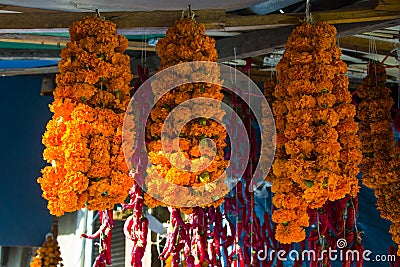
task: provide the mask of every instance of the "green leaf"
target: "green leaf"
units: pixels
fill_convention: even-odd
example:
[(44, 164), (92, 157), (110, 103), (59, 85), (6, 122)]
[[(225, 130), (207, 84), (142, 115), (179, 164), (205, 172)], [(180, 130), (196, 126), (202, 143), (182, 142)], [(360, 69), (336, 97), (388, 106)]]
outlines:
[(324, 89), (321, 90), (322, 93), (328, 93), (328, 90), (324, 88)]
[(206, 126), (207, 124), (207, 122), (205, 118), (200, 118), (199, 120), (199, 124), (203, 126)]
[(305, 183), (308, 188), (310, 188), (314, 185), (313, 181), (309, 180), (305, 180)]
[(80, 97), (82, 98), (80, 98), (82, 102), (85, 102), (86, 100), (87, 99), (83, 96)]
[(201, 181), (203, 183), (208, 183), (210, 181), (210, 177), (209, 172), (205, 171), (203, 172), (199, 175), (200, 182)]
[(122, 92), (118, 89), (114, 91), (116, 92), (115, 93), (116, 97), (118, 97), (119, 101), (122, 102), (123, 98)]
[(326, 188), (328, 184), (328, 177), (325, 177), (323, 182), (322, 185), (323, 188)]
[(202, 85), (200, 88), (200, 92), (203, 93), (205, 92), (205, 87)]

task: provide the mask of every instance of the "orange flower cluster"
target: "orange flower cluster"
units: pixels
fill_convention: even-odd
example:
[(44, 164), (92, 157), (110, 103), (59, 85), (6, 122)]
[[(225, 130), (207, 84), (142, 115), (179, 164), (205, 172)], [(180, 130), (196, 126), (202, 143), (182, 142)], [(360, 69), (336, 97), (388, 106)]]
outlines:
[(72, 212), (80, 209), (85, 206), (92, 210), (102, 210), (111, 208), (125, 199), (133, 183), (133, 179), (128, 176), (128, 169), (125, 163), (123, 152), (121, 148), (123, 116), (130, 99), (129, 95), (131, 75), (129, 57), (122, 53), (127, 47), (127, 39), (116, 33), (116, 25), (108, 21), (103, 21), (98, 18), (87, 17), (82, 20), (72, 24), (69, 30), (71, 38), (66, 47), (62, 49), (59, 65), (60, 73), (56, 76), (57, 87), (54, 92), (54, 101), (49, 109), (54, 113), (52, 118), (48, 123), (42, 141), (46, 147), (43, 153), (44, 159), (53, 165), (42, 168), (42, 176), (38, 180), (43, 191), (43, 196), (48, 202), (48, 208), (51, 214), (60, 216), (67, 212)]
[(392, 151), (394, 143), (394, 134), (392, 126), (391, 108), (394, 102), (390, 95), (391, 93), (390, 89), (385, 87), (386, 77), (386, 72), (384, 66), (379, 63), (371, 62), (368, 66), (368, 75), (362, 80), (361, 84), (357, 89), (357, 95), (361, 98), (362, 102), (358, 105), (357, 115), (360, 120), (360, 130), (359, 134), (362, 145), (363, 158), (361, 170), (363, 174), (362, 180), (365, 185), (373, 189), (378, 187), (382, 184), (388, 183), (396, 179), (390, 172), (390, 152)]
[[(166, 129), (167, 135), (176, 131), (176, 135), (180, 137), (175, 139), (170, 135), (165, 138), (164, 147), (170, 147), (174, 142), (179, 144), (180, 151), (172, 151), (169, 156), (162, 152), (161, 131), (168, 115), (172, 116), (174, 123), (185, 121), (190, 117), (191, 111), (194, 106), (180, 104), (187, 100), (200, 97), (222, 100), (221, 86), (205, 83), (188, 83), (172, 89), (162, 96), (153, 109), (146, 127), (147, 150), (149, 151), (149, 159), (153, 166), (147, 169), (147, 175), (145, 183), (149, 194), (145, 194), (145, 202), (149, 207), (160, 206), (165, 206), (164, 202), (171, 203), (175, 199), (180, 199), (188, 207), (193, 205), (197, 198), (206, 199), (215, 206), (219, 205), (228, 191), (223, 179), (217, 179), (224, 176), (228, 162), (224, 158), (224, 152), (226, 133), (224, 127), (214, 120), (207, 118), (212, 117), (220, 119), (224, 116), (213, 106), (209, 106), (204, 112), (204, 118), (196, 118), (186, 123), (180, 131), (179, 126), (174, 124), (171, 129)], [(158, 41), (156, 49), (161, 60), (160, 70), (183, 62), (200, 61), (217, 61), (217, 52), (215, 48), (215, 40), (205, 34), (205, 26), (188, 17), (176, 21), (174, 25), (167, 30), (166, 37)], [(156, 96), (159, 88), (168, 88), (167, 85), (180, 78), (180, 73), (166, 77), (161, 77), (151, 85)], [(204, 138), (212, 139), (216, 145), (216, 154), (214, 160), (210, 158), (214, 153), (206, 147), (206, 151), (200, 149)], [(212, 76), (213, 81), (219, 79), (219, 70), (203, 70), (203, 74)], [(150, 196), (158, 196), (160, 192), (167, 192), (169, 196), (158, 200)], [(182, 110), (173, 114), (169, 112), (179, 105)], [(193, 81), (195, 77), (188, 77), (188, 82)], [(172, 185), (179, 185), (184, 187), (179, 189)], [(177, 167), (185, 165), (183, 169)], [(163, 179), (156, 179), (159, 175)]]
[(381, 183), (375, 190), (375, 194), (377, 198), (378, 209), (380, 210), (380, 216), (385, 219), (390, 220), (392, 224), (389, 231), (392, 236), (392, 240), (398, 245), (397, 256), (400, 256), (400, 192), (400, 168), (399, 170), (400, 162), (400, 144), (398, 142), (390, 154), (391, 158), (390, 163), (390, 170), (389, 174), (385, 175), (386, 177), (391, 176), (390, 180), (385, 183)]
[(357, 136), (358, 126), (354, 119), (356, 112), (355, 107), (351, 103), (351, 95), (348, 89), (347, 66), (340, 58), (341, 52), (335, 43), (336, 28), (324, 22), (314, 24), (306, 22), (294, 29), (288, 39), (285, 52), (277, 66), (278, 78), (278, 84), (275, 88), (274, 95), (276, 100), (273, 104), (277, 133), (277, 149), (275, 161), (273, 165), (273, 173), (276, 177), (271, 188), (274, 193), (273, 202), (277, 210), (273, 211), (272, 219), (277, 225), (275, 238), (282, 243), (298, 242), (305, 239), (305, 229), (309, 224), (307, 209), (320, 208), (327, 201), (334, 201), (342, 198), (349, 194), (356, 197), (359, 189), (356, 175), (359, 173), (358, 165), (361, 161), (360, 142)]
[[(400, 245), (400, 202), (399, 198), (400, 192), (400, 171), (398, 167), (400, 163), (400, 145), (394, 146), (394, 134), (392, 126), (393, 121), (391, 115), (391, 109), (394, 102), (392, 98), (390, 89), (385, 86), (386, 78), (386, 71), (382, 63), (375, 62), (370, 62), (368, 66), (368, 73), (357, 89), (357, 94), (362, 100), (358, 107), (357, 115), (360, 120), (360, 130), (359, 134), (362, 146), (362, 151), (364, 155), (361, 167), (363, 184), (373, 189), (377, 198), (381, 217), (391, 221), (392, 223), (390, 230), (393, 240)], [(398, 252), (400, 256), (400, 249)]]
[(54, 239), (53, 235), (47, 235), (46, 240), (42, 245), (37, 251), (37, 255), (34, 257), (30, 263), (30, 267), (53, 267), (64, 266), (61, 262), (62, 260), (59, 246), (57, 240)]
[[(273, 95), (274, 89), (277, 83), (277, 77), (274, 75), (271, 79), (264, 83), (264, 90), (263, 92), (266, 99), (271, 109), (274, 101), (276, 101), (275, 97)], [(273, 142), (267, 144), (267, 145), (263, 146), (263, 151), (262, 149), (261, 153), (270, 153), (270, 151), (274, 151), (274, 148), (269, 146), (275, 146), (275, 157), (278, 155), (282, 155), (282, 147), (277, 147), (276, 144), (276, 139), (277, 135), (273, 136)], [(265, 113), (270, 111), (264, 106), (265, 102), (263, 101), (261, 102), (262, 108), (263, 119), (262, 125), (264, 125), (264, 129), (271, 129), (276, 126), (271, 124), (274, 122), (268, 118), (270, 117)], [(265, 176), (265, 180), (268, 182), (273, 182), (275, 179), (272, 169), (271, 169), (267, 175)]]

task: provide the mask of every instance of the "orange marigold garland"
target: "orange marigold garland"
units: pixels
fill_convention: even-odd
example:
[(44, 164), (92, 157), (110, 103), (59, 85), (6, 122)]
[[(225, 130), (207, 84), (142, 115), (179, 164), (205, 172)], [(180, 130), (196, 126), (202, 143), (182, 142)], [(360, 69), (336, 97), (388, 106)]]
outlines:
[(351, 96), (348, 90), (348, 80), (346, 76), (347, 66), (340, 58), (341, 52), (335, 43), (336, 28), (324, 22), (314, 24), (306, 22), (294, 29), (288, 39), (285, 52), (277, 66), (278, 78), (278, 84), (275, 88), (274, 95), (277, 99), (272, 106), (275, 117), (277, 133), (277, 148), (283, 148), (281, 154), (277, 149), (277, 156), (273, 165), (273, 172), (276, 177), (271, 189), (275, 194), (273, 200), (274, 204), (278, 209), (273, 212), (272, 220), (277, 223), (276, 238), (280, 243), (290, 243), (305, 240), (305, 229), (309, 224), (307, 209), (318, 209), (327, 201), (334, 201), (342, 198), (349, 194), (356, 197), (358, 190), (358, 182), (356, 176), (359, 172), (358, 167), (362, 157), (359, 147), (360, 143), (356, 135), (358, 127), (353, 118), (356, 113), (355, 108), (351, 103)]
[[(207, 198), (207, 195), (213, 196), (217, 195), (221, 198), (212, 203), (216, 206), (223, 202), (223, 196), (227, 194), (228, 190), (222, 178), (217, 180), (224, 173), (228, 163), (224, 158), (224, 152), (226, 132), (223, 126), (211, 119), (201, 118), (188, 122), (183, 128), (179, 135), (179, 144), (184, 158), (178, 158), (178, 153), (173, 152), (169, 159), (162, 153), (161, 144), (161, 132), (164, 122), (170, 111), (183, 102), (192, 98), (203, 97), (215, 99), (221, 101), (223, 97), (220, 86), (214, 84), (200, 83), (192, 83), (179, 86), (168, 92), (158, 101), (150, 114), (150, 118), (146, 126), (146, 138), (148, 142), (147, 147), (149, 159), (153, 166), (147, 170), (146, 184), (148, 193), (154, 196), (161, 190), (165, 192), (171, 191), (170, 197), (162, 200), (158, 200), (145, 193), (145, 203), (150, 207), (161, 205), (166, 206), (163, 202), (172, 203), (174, 198), (184, 199), (188, 195), (195, 196), (189, 187), (206, 185), (206, 191), (198, 198)], [(215, 40), (205, 34), (205, 26), (190, 18), (183, 18), (176, 21), (174, 25), (167, 30), (166, 37), (159, 40), (157, 44), (156, 49), (161, 60), (160, 70), (183, 62), (198, 61), (217, 61), (217, 52), (215, 48)], [(176, 163), (189, 159), (195, 165), (201, 156), (199, 145), (203, 138), (211, 138), (217, 145), (217, 155), (209, 166), (201, 171), (187, 171), (175, 167)], [(179, 74), (175, 77), (168, 77), (167, 81), (162, 80), (152, 84), (153, 92), (157, 94), (158, 87), (164, 86), (175, 79), (179, 79)], [(186, 108), (184, 112), (180, 112), (174, 117), (177, 121), (184, 120), (190, 113), (190, 108)], [(177, 192), (169, 188), (169, 183), (184, 186)], [(165, 142), (169, 145), (175, 141), (167, 138)], [(153, 178), (158, 175), (162, 176), (165, 181)], [(219, 79), (219, 73), (214, 72), (215, 79)], [(219, 114), (221, 120), (224, 114)], [(192, 206), (188, 201), (186, 206)]]
[(53, 165), (45, 167), (42, 171), (42, 176), (38, 180), (43, 191), (43, 197), (47, 200), (50, 213), (58, 216), (81, 209), (85, 206), (92, 210), (99, 210), (110, 209), (116, 204), (124, 201), (134, 181), (129, 176), (121, 148), (123, 116), (130, 99), (129, 95), (131, 75), (129, 57), (122, 52), (127, 48), (127, 39), (121, 35), (116, 34), (116, 24), (98, 18), (86, 17), (80, 21), (74, 22), (69, 29), (71, 40), (62, 50), (59, 65), (60, 74), (56, 77), (57, 86), (54, 92), (54, 101), (49, 109), (54, 113), (52, 119), (48, 122), (43, 139), (43, 143), (46, 147), (43, 153), (44, 159)]
[[(362, 102), (358, 105), (357, 115), (360, 120), (360, 136), (362, 144), (362, 151), (364, 155), (361, 168), (363, 176), (362, 177), (363, 184), (370, 188), (375, 190), (375, 195), (377, 198), (378, 209), (382, 218), (389, 220), (393, 223), (390, 228), (390, 232), (395, 243), (400, 244), (400, 202), (399, 198), (400, 192), (400, 172), (398, 168), (400, 161), (400, 147), (398, 143), (394, 148), (394, 134), (392, 126), (393, 120), (391, 116), (391, 109), (394, 103), (392, 98), (390, 89), (385, 86), (386, 78), (386, 71), (382, 63), (375, 62), (370, 62), (368, 66), (368, 72), (366, 77), (362, 80), (361, 84), (357, 89), (357, 95), (361, 98)], [(400, 249), (397, 254), (400, 256)]]
[(388, 175), (393, 175), (393, 178), (385, 183), (379, 185), (375, 190), (375, 194), (377, 197), (378, 208), (380, 212), (381, 217), (385, 219), (390, 220), (392, 224), (389, 231), (392, 236), (392, 240), (396, 243), (398, 248), (397, 252), (397, 256), (400, 256), (400, 197), (399, 199), (400, 191), (400, 168), (399, 170), (400, 162), (400, 145), (399, 140), (391, 153), (391, 162), (390, 160), (391, 173)]
[(390, 89), (385, 86), (386, 78), (386, 72), (383, 65), (372, 61), (368, 66), (368, 75), (362, 80), (361, 84), (357, 89), (357, 95), (362, 101), (358, 106), (357, 115), (360, 121), (360, 130), (359, 134), (362, 146), (362, 151), (364, 155), (361, 170), (363, 174), (362, 178), (363, 184), (372, 189), (379, 187), (382, 184), (393, 181), (395, 174), (390, 172), (390, 154), (393, 148), (394, 142), (394, 133), (392, 127), (391, 109), (394, 103), (390, 95), (391, 93)]
[(37, 251), (37, 255), (34, 257), (30, 263), (30, 267), (50, 267), (63, 266), (62, 261), (60, 250), (60, 248), (57, 241), (53, 236), (54, 235), (50, 234), (46, 236), (46, 240), (45, 241), (42, 245)]

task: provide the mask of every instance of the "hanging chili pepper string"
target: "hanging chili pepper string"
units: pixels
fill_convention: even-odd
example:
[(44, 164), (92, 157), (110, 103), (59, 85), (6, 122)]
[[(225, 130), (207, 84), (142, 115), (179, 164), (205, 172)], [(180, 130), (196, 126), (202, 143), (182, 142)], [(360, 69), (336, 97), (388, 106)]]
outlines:
[(122, 205), (124, 210), (127, 209), (132, 209), (132, 215), (128, 217), (124, 224), (124, 228), (123, 231), (126, 237), (131, 240), (133, 244), (131, 252), (131, 266), (139, 267), (142, 266), (141, 262), (144, 255), (147, 243), (148, 225), (148, 219), (143, 216), (143, 207), (144, 201), (141, 190), (139, 185), (135, 182), (134, 186), (130, 189), (130, 203)]
[(95, 263), (94, 261), (93, 267), (105, 267), (107, 263), (108, 265), (112, 265), (111, 255), (111, 245), (112, 233), (111, 231), (114, 226), (113, 217), (113, 210), (101, 210), (103, 211), (98, 211), (101, 224), (101, 232), (97, 231), (94, 235), (90, 235), (82, 234), (81, 237), (92, 239), (98, 237), (100, 238), (99, 245), (100, 254), (96, 258)]

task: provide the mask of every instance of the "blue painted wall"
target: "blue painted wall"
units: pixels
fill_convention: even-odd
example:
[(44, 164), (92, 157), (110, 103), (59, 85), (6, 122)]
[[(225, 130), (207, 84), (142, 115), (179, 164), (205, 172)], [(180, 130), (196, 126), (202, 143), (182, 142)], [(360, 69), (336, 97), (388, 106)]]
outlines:
[(41, 198), (41, 189), (36, 180), (40, 175), (40, 169), (46, 164), (42, 157), (43, 146), (41, 142), (41, 138), (47, 122), (52, 117), (47, 104), (52, 102), (52, 97), (40, 96), (41, 76), (16, 76), (12, 77), (0, 77), (0, 89), (1, 93), (0, 102), (1, 125), (0, 130), (0, 235), (0, 246), (38, 246), (44, 241), (44, 235), (51, 230), (51, 217), (48, 212), (45, 200)]

